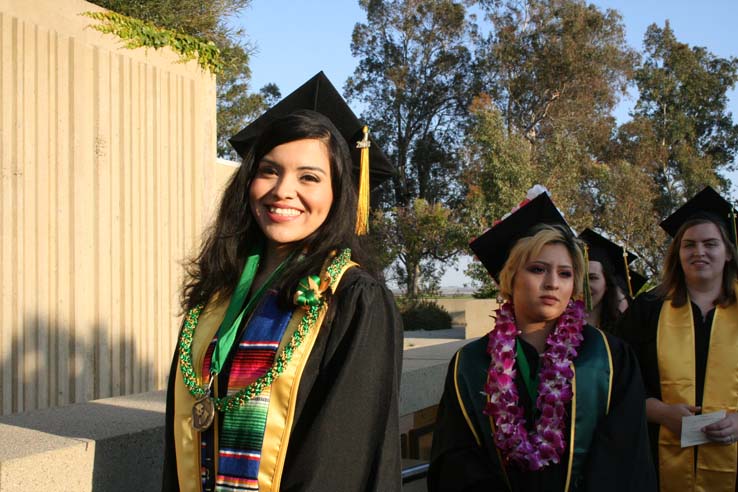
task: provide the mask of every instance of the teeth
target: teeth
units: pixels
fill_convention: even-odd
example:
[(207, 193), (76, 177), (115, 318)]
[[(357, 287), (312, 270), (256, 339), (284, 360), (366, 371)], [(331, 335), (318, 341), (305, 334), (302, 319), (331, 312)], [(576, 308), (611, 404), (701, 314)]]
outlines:
[(269, 211), (274, 214), (284, 216), (296, 216), (300, 215), (301, 212), (298, 210), (290, 208), (285, 208), (269, 207)]

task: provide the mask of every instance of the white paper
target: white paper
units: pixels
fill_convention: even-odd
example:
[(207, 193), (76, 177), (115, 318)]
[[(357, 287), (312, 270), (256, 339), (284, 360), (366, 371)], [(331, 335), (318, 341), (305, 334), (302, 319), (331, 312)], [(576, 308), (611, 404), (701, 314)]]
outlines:
[(706, 435), (700, 430), (704, 427), (719, 421), (725, 418), (726, 414), (725, 410), (693, 416), (682, 417), (681, 448), (703, 444), (710, 442)]

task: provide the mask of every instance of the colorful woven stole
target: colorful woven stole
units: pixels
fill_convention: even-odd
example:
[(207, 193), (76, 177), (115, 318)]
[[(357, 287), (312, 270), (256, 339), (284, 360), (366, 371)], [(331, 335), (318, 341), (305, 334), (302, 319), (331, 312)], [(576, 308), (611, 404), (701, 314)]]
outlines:
[[(268, 387), (260, 396), (249, 401), (243, 406), (224, 414), (222, 428), (217, 441), (218, 455), (217, 474), (210, 459), (216, 446), (213, 432), (204, 433), (202, 441), (202, 478), (204, 487), (212, 476), (216, 476), (215, 491), (259, 491), (258, 475), (271, 391)], [(229, 374), (228, 385), (228, 395), (235, 394), (268, 371), (272, 364), (293, 313), (278, 309), (276, 292), (267, 293), (248, 322), (236, 348)], [(217, 339), (214, 339), (207, 351), (201, 374), (210, 374), (210, 361)]]
[[(694, 446), (682, 449), (680, 437), (661, 425), (659, 435), (659, 479), (661, 492), (734, 492), (738, 462), (738, 446), (734, 443), (729, 445), (708, 443), (700, 446), (695, 471)], [(696, 368), (693, 314), (690, 300), (681, 308), (674, 308), (669, 301), (663, 303), (658, 322), (657, 349), (662, 401), (669, 404), (678, 403), (696, 404)], [(706, 413), (721, 410), (736, 412), (738, 405), (738, 307), (735, 303), (727, 308), (716, 307), (711, 331), (702, 405), (702, 411)]]
[[(300, 345), (294, 349), (291, 360), (284, 370), (260, 396), (263, 404), (258, 412), (245, 411), (250, 415), (239, 421), (231, 420), (234, 427), (244, 422), (253, 427), (262, 428), (262, 441), (258, 463), (258, 491), (263, 492), (274, 492), (279, 491), (295, 414), (300, 381), (328, 310), (328, 304), (323, 304)], [(183, 381), (182, 373), (178, 365), (174, 386), (173, 427), (179, 486), (181, 492), (209, 492), (203, 485), (203, 478), (212, 477), (213, 473), (230, 476), (231, 471), (220, 470), (233, 457), (226, 454), (219, 456), (216, 464), (211, 462), (218, 448), (223, 449), (222, 438), (219, 434), (219, 423), (222, 418), (229, 420), (230, 411), (217, 413), (213, 425), (203, 434), (193, 430), (191, 424), (192, 407), (195, 401)], [(213, 299), (202, 313), (192, 341), (192, 359), (194, 368), (205, 368), (205, 379), (199, 383), (205, 386), (213, 348), (213, 343), (229, 303), (229, 299)], [(330, 291), (335, 294), (344, 272), (357, 265), (350, 258), (350, 250), (344, 250), (339, 256), (328, 258), (319, 278), (330, 275)], [(289, 340), (292, 334), (298, 332), (306, 313), (301, 307), (291, 312), (278, 314), (282, 321), (273, 321), (271, 327), (280, 326), (286, 316), (286, 327), (281, 328), (283, 342)], [(227, 485), (224, 479), (218, 490), (255, 490), (253, 478), (244, 479), (240, 475), (248, 475), (253, 469), (249, 459), (236, 459), (229, 462), (249, 463), (249, 471), (242, 473), (241, 468), (234, 477), (241, 482), (236, 486)], [(241, 371), (239, 381), (229, 378), (229, 393), (237, 391), (236, 385), (244, 384), (249, 376), (248, 371)], [(247, 443), (239, 441), (239, 450), (256, 447), (253, 440)], [(279, 337), (270, 335), (271, 341), (262, 336), (258, 343), (279, 341)], [(259, 316), (266, 314), (268, 306), (257, 307)], [(282, 343), (276, 351), (280, 354), (287, 344)], [(208, 479), (209, 484), (214, 484), (214, 480)], [(217, 391), (217, 380), (213, 386)], [(265, 428), (261, 423), (265, 417)]]

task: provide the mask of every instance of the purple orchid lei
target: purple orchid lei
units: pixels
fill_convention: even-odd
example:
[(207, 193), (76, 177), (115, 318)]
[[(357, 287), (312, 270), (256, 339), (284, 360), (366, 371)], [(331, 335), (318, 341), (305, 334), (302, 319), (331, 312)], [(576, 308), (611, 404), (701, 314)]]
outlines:
[(571, 381), (574, 375), (572, 364), (582, 340), (582, 333), (585, 317), (585, 310), (583, 301), (569, 301), (566, 310), (559, 318), (555, 328), (547, 338), (547, 348), (541, 356), (538, 392), (536, 407), (541, 413), (535, 424), (535, 430), (528, 433), (523, 409), (519, 404), (519, 395), (515, 384), (516, 370), (515, 363), (516, 339), (520, 332), (516, 325), (512, 303), (506, 302), (498, 310), (494, 329), (490, 333), (487, 351), (491, 359), (485, 391), (489, 398), (484, 410), (485, 415), (493, 417), (495, 426), (494, 440), (507, 462), (515, 462), (525, 469), (538, 470), (549, 465), (558, 463), (566, 447), (564, 432), (566, 425), (566, 406), (572, 399)]

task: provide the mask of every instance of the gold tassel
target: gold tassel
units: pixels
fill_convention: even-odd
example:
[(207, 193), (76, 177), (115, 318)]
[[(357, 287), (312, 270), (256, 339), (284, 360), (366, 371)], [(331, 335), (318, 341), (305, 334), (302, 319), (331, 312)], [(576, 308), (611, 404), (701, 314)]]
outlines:
[(589, 276), (589, 256), (588, 252), (589, 246), (586, 244), (584, 244), (583, 252), (584, 254), (584, 264), (585, 268), (584, 275), (584, 295), (585, 305), (587, 312), (592, 312), (592, 299), (590, 287)]
[(623, 249), (623, 259), (625, 267), (626, 281), (628, 289), (629, 297), (633, 300), (634, 296), (629, 268), (627, 249)]
[(360, 236), (368, 233), (369, 210), (370, 190), (369, 155), (370, 142), (368, 136), (369, 131), (367, 126), (363, 126), (363, 139), (356, 144), (357, 148), (361, 149), (360, 162), (360, 170), (358, 194), (357, 214), (357, 218), (355, 230), (356, 234)]

